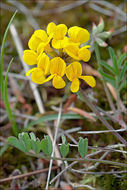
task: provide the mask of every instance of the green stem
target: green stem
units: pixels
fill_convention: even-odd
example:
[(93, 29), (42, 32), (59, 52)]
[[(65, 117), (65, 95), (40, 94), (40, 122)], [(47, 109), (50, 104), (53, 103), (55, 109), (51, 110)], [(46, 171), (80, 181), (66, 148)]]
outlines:
[(120, 110), (120, 106), (121, 108), (120, 103), (120, 98), (119, 85), (119, 81), (117, 76), (116, 78), (116, 92), (117, 98), (116, 102), (117, 100), (117, 105), (118, 113), (119, 115)]
[[(114, 106), (112, 98), (106, 84), (104, 79), (102, 75), (101, 75), (104, 88), (105, 92), (109, 102), (109, 104), (111, 108), (114, 112), (115, 114), (116, 111), (115, 106)], [(97, 60), (99, 69), (102, 70), (102, 68), (101, 63), (100, 65), (101, 59), (100, 54), (98, 46), (96, 42), (94, 42), (94, 47)]]
[(50, 159), (55, 160), (69, 161), (73, 161), (86, 162), (97, 162), (105, 164), (116, 165), (116, 166), (127, 167), (127, 164), (116, 162), (111, 161), (107, 160), (94, 159), (88, 158), (80, 159), (82, 158), (67, 158), (53, 157), (49, 157), (43, 156), (40, 154), (36, 155), (38, 154), (28, 153), (26, 153), (27, 155), (32, 156), (38, 158), (49, 160), (52, 160)]

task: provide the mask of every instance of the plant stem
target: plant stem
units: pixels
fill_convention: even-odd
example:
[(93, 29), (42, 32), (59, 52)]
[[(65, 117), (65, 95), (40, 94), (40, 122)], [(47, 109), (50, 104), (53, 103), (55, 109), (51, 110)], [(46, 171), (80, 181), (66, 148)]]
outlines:
[(87, 158), (81, 159), (83, 158), (67, 158), (53, 157), (49, 157), (43, 156), (39, 154), (38, 155), (36, 154), (31, 153), (27, 153), (27, 155), (32, 156), (38, 158), (49, 160), (52, 160), (50, 159), (55, 160), (70, 161), (86, 162), (97, 162), (105, 164), (116, 165), (116, 166), (127, 167), (127, 164), (122, 163), (118, 162), (117, 162), (106, 160), (95, 159)]
[[(82, 100), (83, 101), (89, 106), (94, 113), (96, 113), (96, 114), (98, 117), (106, 127), (110, 130), (114, 130), (114, 129), (100, 113), (95, 106), (95, 105), (92, 104), (92, 103), (87, 96), (83, 91), (84, 90), (79, 89), (81, 90), (77, 93), (78, 96), (79, 94), (79, 96)], [(112, 133), (117, 137), (118, 140), (127, 146), (127, 142), (119, 133), (115, 132)]]
[[(52, 158), (54, 155), (56, 143), (58, 132), (59, 127), (60, 123), (61, 116), (62, 110), (62, 104), (60, 104), (60, 110), (58, 115), (57, 124), (56, 126), (54, 139), (53, 144), (53, 150), (51, 156)], [(50, 178), (51, 172), (53, 161), (53, 159), (51, 159), (50, 162), (48, 175), (47, 180), (46, 186), (45, 190), (48, 190), (48, 187)]]
[(120, 98), (119, 85), (118, 77), (116, 77), (116, 90), (117, 100), (116, 98), (117, 103), (118, 115), (120, 111)]
[[(102, 81), (106, 95), (108, 99), (110, 107), (111, 107), (112, 111), (114, 111), (115, 114), (116, 111), (115, 106), (114, 106), (112, 98), (109, 91), (107, 87), (104, 79), (102, 75), (101, 74), (102, 80)], [(96, 42), (94, 42), (94, 47), (97, 60), (99, 69), (103, 70), (102, 69), (101, 63), (100, 65), (101, 59), (100, 54), (98, 46)]]

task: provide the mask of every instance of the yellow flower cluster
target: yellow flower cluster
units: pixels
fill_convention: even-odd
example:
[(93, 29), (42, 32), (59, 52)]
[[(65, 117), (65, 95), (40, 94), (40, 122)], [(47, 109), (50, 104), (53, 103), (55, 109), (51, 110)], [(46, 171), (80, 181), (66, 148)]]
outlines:
[[(81, 47), (81, 45), (89, 40), (90, 36), (89, 32), (87, 30), (77, 26), (72, 27), (68, 29), (68, 37), (67, 34), (67, 26), (63, 24), (56, 25), (56, 24), (52, 22), (47, 25), (47, 31), (41, 30), (36, 30), (31, 37), (28, 43), (29, 49), (23, 52), (23, 59), (26, 64), (31, 65), (37, 65), (26, 73), (26, 76), (29, 76), (31, 73), (31, 80), (38, 84), (42, 84), (52, 79), (52, 83), (55, 88), (59, 89), (64, 88), (66, 84), (62, 77), (66, 74), (67, 78), (71, 81), (71, 92), (78, 92), (80, 83), (79, 79), (82, 79), (88, 83), (92, 87), (94, 87), (96, 83), (94, 78), (91, 76), (82, 76), (82, 67), (79, 61), (82, 60), (85, 62), (89, 61), (91, 54), (89, 48), (91, 47), (88, 45)], [(70, 64), (66, 61), (69, 56), (74, 60)]]

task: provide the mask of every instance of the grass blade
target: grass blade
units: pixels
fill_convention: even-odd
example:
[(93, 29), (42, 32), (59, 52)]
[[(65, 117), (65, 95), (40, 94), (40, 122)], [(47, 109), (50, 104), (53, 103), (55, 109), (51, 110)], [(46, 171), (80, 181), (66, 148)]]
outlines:
[[(27, 124), (29, 125), (24, 129), (22, 130), (27, 130), (31, 127), (35, 125), (39, 124), (43, 122), (56, 120), (58, 118), (58, 114), (48, 114), (48, 115), (40, 117), (40, 118), (36, 120), (31, 122), (32, 123)], [(83, 119), (86, 118), (77, 114), (62, 114), (61, 117), (61, 119)]]
[(8, 73), (10, 68), (13, 61), (13, 58), (12, 58), (7, 69), (7, 70), (4, 82), (3, 85), (4, 83), (4, 91), (3, 89), (4, 101), (5, 107), (8, 114), (9, 120), (12, 121), (12, 128), (14, 135), (17, 135), (18, 133), (18, 128), (16, 126), (15, 119), (12, 113), (9, 102), (8, 98), (7, 87)]
[(3, 76), (2, 72), (3, 74), (3, 61), (4, 51), (5, 43), (7, 36), (9, 28), (17, 12), (17, 10), (16, 10), (12, 17), (11, 18), (11, 19), (8, 25), (4, 34), (4, 36), (2, 42), (1, 49), (0, 64), (0, 79), (1, 93), (3, 100), (4, 98), (4, 87)]

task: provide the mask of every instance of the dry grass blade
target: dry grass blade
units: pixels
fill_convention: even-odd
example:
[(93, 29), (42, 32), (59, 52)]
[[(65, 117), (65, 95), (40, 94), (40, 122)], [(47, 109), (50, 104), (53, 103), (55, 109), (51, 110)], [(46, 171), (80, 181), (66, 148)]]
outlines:
[(70, 107), (66, 110), (74, 112), (89, 119), (95, 122), (97, 120), (87, 112), (81, 109), (74, 107)]

